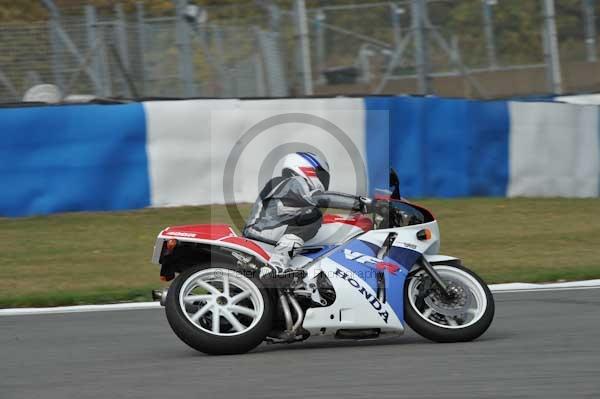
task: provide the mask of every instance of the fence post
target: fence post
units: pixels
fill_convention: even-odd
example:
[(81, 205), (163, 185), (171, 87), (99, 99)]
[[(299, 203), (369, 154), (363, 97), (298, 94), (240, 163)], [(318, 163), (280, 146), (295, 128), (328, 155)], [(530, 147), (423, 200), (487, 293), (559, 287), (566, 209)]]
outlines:
[(544, 20), (544, 25), (543, 30), (545, 47), (544, 45), (545, 60), (547, 71), (547, 75), (549, 79), (548, 84), (550, 91), (555, 94), (562, 94), (562, 81), (561, 74), (559, 53), (557, 36), (555, 16), (554, 0), (541, 0), (542, 4)]
[(484, 27), (484, 31), (486, 42), (486, 47), (489, 67), (493, 69), (497, 68), (497, 62), (494, 30), (492, 5), (490, 0), (482, 0), (482, 10)]
[(101, 67), (102, 73), (101, 75), (97, 75), (102, 83), (102, 91), (104, 92), (104, 96), (108, 97), (112, 97), (113, 91), (113, 87), (111, 73), (111, 69), (106, 47), (107, 45), (107, 35), (105, 30), (105, 26), (101, 26), (100, 33), (100, 38), (101, 40), (97, 49), (99, 61)]
[(145, 19), (144, 12), (144, 6), (142, 1), (137, 1), (136, 4), (137, 33), (138, 41), (138, 58), (139, 68), (138, 66), (140, 84), (139, 85), (140, 94), (142, 97), (145, 96), (146, 90), (145, 91), (146, 75), (145, 63), (144, 59), (146, 48), (145, 26), (144, 19)]
[(393, 33), (395, 48), (396, 48), (400, 45), (402, 38), (401, 28), (400, 21), (400, 15), (405, 11), (395, 3), (390, 3), (391, 20), (392, 24)]
[(0, 84), (4, 86), (13, 95), (14, 99), (16, 102), (21, 101), (22, 97), (20, 93), (19, 94), (9, 78), (2, 71), (2, 69), (0, 69)]
[[(268, 7), (269, 17), (269, 27), (273, 37), (275, 41), (275, 46), (282, 51), (285, 51), (283, 46), (281, 42), (281, 29), (282, 13), (280, 8), (275, 3), (271, 2)], [(289, 16), (285, 17), (289, 20)], [(269, 79), (268, 75), (266, 79)], [(269, 64), (265, 64), (265, 66)]]
[(369, 84), (371, 80), (371, 75), (370, 60), (369, 58), (374, 54), (370, 49), (368, 44), (366, 45), (362, 45), (359, 51), (358, 62), (360, 66), (361, 76), (360, 81), (366, 84)]
[(594, 0), (582, 0), (582, 4), (584, 20), (585, 30), (585, 40), (587, 59), (588, 62), (597, 62), (596, 41), (595, 12)]
[(65, 87), (64, 78), (62, 73), (63, 69), (62, 59), (63, 57), (61, 56), (62, 48), (58, 35), (57, 30), (59, 22), (52, 16), (49, 22), (50, 33), (52, 52), (52, 63), (54, 80), (56, 85), (60, 88), (61, 92), (63, 91)]
[[(222, 28), (217, 25), (210, 25), (212, 35), (211, 35), (215, 53), (214, 67), (216, 71), (219, 81), (220, 79), (219, 85), (220, 93), (216, 93), (219, 97), (232, 97), (231, 91), (230, 76), (229, 69), (225, 61), (225, 54), (224, 50)], [(208, 57), (209, 48), (208, 43), (204, 45)], [(200, 40), (204, 40), (202, 37)]]
[(261, 56), (260, 48), (261, 48), (260, 42), (261, 30), (258, 26), (254, 26), (252, 30), (253, 30), (254, 34), (254, 39), (253, 43), (255, 50), (253, 57), (253, 61), (255, 77), (255, 96), (259, 97), (263, 97), (267, 96), (266, 84), (265, 79), (265, 68), (263, 60)]
[[(94, 6), (88, 4), (83, 7), (85, 11), (87, 46), (89, 51), (93, 52), (91, 65), (95, 75), (101, 79), (103, 75), (102, 67), (100, 57), (99, 57), (97, 48), (99, 44), (98, 41), (96, 19), (96, 11)], [(92, 82), (95, 88), (95, 93), (98, 97), (104, 95), (102, 85), (96, 82)], [(66, 95), (70, 93), (65, 93)]]
[[(130, 60), (127, 40), (126, 21), (121, 2), (114, 5), (114, 9), (116, 16), (116, 23), (113, 25), (114, 29), (114, 34), (116, 38), (116, 46), (121, 65), (123, 66), (122, 74), (130, 74), (131, 69), (130, 64)], [(121, 76), (122, 94), (126, 96), (132, 94), (130, 91), (126, 76)]]
[(295, 0), (296, 29), (298, 37), (298, 42), (300, 58), (302, 86), (304, 95), (309, 96), (313, 94), (312, 74), (311, 65), (310, 48), (308, 30), (305, 0)]
[(122, 59), (124, 65), (129, 72), (130, 68), (130, 62), (128, 45), (126, 24), (126, 20), (122, 5), (120, 2), (115, 5), (115, 12), (117, 20), (117, 23), (115, 27), (115, 33), (117, 38), (119, 53)]
[(50, 19), (48, 23), (52, 52), (52, 65), (54, 82), (60, 89), (62, 93), (65, 88), (65, 82), (62, 73), (63, 69), (61, 49), (62, 51), (61, 41), (58, 32), (60, 24), (60, 13), (58, 9), (54, 4), (52, 0), (41, 0), (42, 4), (49, 10), (50, 15)]
[(185, 9), (187, 4), (187, 0), (174, 0), (176, 8), (176, 25), (177, 45), (179, 52), (179, 64), (180, 76), (184, 86), (183, 90), (186, 97), (194, 97), (196, 93), (193, 71), (193, 63), (190, 30), (188, 23), (185, 19)]
[(320, 84), (323, 84), (325, 80), (323, 73), (324, 68), (325, 64), (325, 31), (322, 23), (326, 18), (326, 14), (322, 9), (318, 9), (316, 16), (314, 20), (315, 27), (316, 45), (316, 63), (318, 70), (318, 80)]
[(418, 94), (425, 95), (430, 93), (430, 82), (428, 61), (427, 48), (427, 38), (425, 28), (425, 18), (426, 6), (423, 0), (412, 0), (411, 4), (412, 24), (412, 28), (414, 36), (415, 58), (415, 62), (417, 73)]
[(274, 4), (269, 4), (268, 8), (269, 16), (269, 26), (271, 31), (274, 32), (279, 33), (280, 31), (281, 16), (281, 12), (276, 4), (272, 3)]
[(272, 97), (285, 97), (289, 95), (284, 65), (282, 59), (279, 47), (278, 36), (275, 32), (266, 32), (259, 29), (257, 32), (258, 45), (263, 59), (263, 63), (268, 91), (268, 95)]

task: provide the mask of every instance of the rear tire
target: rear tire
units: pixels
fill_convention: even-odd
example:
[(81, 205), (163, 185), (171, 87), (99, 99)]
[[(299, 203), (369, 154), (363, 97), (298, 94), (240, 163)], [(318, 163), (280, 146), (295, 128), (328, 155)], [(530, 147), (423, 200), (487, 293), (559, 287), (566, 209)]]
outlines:
[[(184, 343), (201, 352), (214, 355), (238, 354), (248, 352), (257, 346), (264, 340), (271, 329), (272, 317), (272, 305), (269, 295), (259, 279), (230, 265), (195, 266), (186, 270), (175, 279), (168, 290), (165, 307), (167, 319), (174, 332)], [(247, 298), (234, 303), (235, 296), (247, 291)], [(196, 303), (190, 304), (192, 297), (204, 297)], [(218, 315), (218, 326), (214, 327), (213, 316)], [(195, 322), (194, 314), (202, 313)], [(201, 289), (199, 293), (191, 292), (197, 288)], [(225, 287), (225, 274), (227, 279), (227, 293)], [(231, 310), (236, 307), (241, 313)], [(253, 312), (255, 316), (247, 316)], [(209, 310), (202, 310), (205, 306)], [(223, 280), (219, 283), (219, 277)]]
[[(464, 327), (455, 320), (463, 320), (459, 314), (461, 310), (460, 306), (453, 308), (449, 306), (448, 313), (457, 313), (456, 319), (452, 316), (447, 318), (442, 313), (445, 309), (443, 304), (437, 308), (442, 310), (438, 314), (433, 308), (427, 305), (435, 302), (441, 296), (427, 298), (421, 301), (414, 299), (420, 283), (416, 280), (410, 281), (425, 275), (425, 272), (419, 273), (406, 282), (404, 294), (404, 309), (406, 323), (416, 332), (427, 339), (437, 342), (462, 342), (474, 340), (483, 334), (489, 327), (494, 317), (495, 307), (493, 296), (484, 281), (472, 271), (463, 266), (437, 265), (433, 266), (445, 282), (458, 281), (458, 287), (461, 281), (464, 283), (463, 288), (471, 293), (465, 296), (476, 302), (476, 309), (470, 311), (473, 316), (472, 320), (468, 320), (469, 316), (465, 316), (466, 321)], [(453, 319), (452, 326), (449, 319)]]

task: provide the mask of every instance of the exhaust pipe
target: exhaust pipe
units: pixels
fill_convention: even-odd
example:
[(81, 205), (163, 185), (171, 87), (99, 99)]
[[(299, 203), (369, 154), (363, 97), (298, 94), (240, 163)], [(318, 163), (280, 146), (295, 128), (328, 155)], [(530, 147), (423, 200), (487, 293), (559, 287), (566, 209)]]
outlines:
[(279, 296), (279, 300), (284, 314), (286, 325), (286, 332), (291, 332), (293, 329), (293, 321), (291, 312), (290, 307), (285, 294), (280, 290), (278, 289)]
[(161, 306), (165, 306), (168, 289), (169, 288), (163, 288), (165, 289), (153, 290), (152, 291), (152, 297), (153, 301), (159, 301)]
[(288, 294), (287, 293), (287, 297), (292, 305), (296, 313), (297, 317), (297, 319), (292, 328), (292, 332), (295, 334), (299, 329), (302, 325), (304, 318), (304, 313), (301, 307), (297, 301), (292, 295)]

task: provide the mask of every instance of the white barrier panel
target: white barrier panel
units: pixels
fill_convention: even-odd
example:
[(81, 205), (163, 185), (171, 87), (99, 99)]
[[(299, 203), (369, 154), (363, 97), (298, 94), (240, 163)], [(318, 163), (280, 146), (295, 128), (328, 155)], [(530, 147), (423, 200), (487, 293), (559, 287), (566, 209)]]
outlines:
[(600, 94), (579, 94), (581, 95), (561, 96), (555, 97), (553, 101), (563, 102), (572, 104), (587, 105), (600, 105)]
[(510, 175), (508, 193), (508, 197), (523, 196), (533, 197), (538, 196), (547, 197), (551, 196), (564, 197), (593, 197), (598, 196), (599, 161), (598, 122), (599, 107), (551, 103), (509, 102), (510, 121), (509, 154), (509, 163)]
[[(299, 150), (320, 152), (328, 161), (332, 170), (331, 190), (362, 194), (360, 177), (366, 174), (365, 170), (354, 171), (356, 164), (366, 165), (365, 129), (365, 113), (363, 99), (327, 99), (237, 100), (198, 100), (146, 102), (147, 148), (152, 206), (196, 205), (231, 202), (224, 194), (224, 176), (229, 173), (233, 179), (235, 202), (253, 202), (266, 181), (264, 177), (272, 177), (276, 169), (273, 163), (286, 153)], [(341, 131), (346, 139), (341, 139), (330, 131)], [(236, 165), (234, 169), (226, 170), (227, 160)], [(349, 151), (349, 142), (356, 152)], [(240, 155), (230, 157), (237, 150)]]

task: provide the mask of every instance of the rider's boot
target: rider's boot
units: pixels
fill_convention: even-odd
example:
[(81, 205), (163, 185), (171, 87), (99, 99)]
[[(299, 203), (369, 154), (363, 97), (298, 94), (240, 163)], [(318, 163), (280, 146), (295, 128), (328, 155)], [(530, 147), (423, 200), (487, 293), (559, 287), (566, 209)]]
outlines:
[(276, 274), (280, 274), (285, 272), (289, 269), (291, 269), (289, 266), (291, 259), (290, 255), (286, 252), (276, 252), (274, 251), (271, 255), (269, 262)]
[(271, 255), (269, 262), (272, 269), (272, 273), (268, 273), (274, 277), (286, 279), (292, 279), (296, 277), (303, 277), (304, 271), (300, 269), (293, 268), (290, 263), (291, 259), (295, 251), (299, 249), (304, 245), (304, 241), (299, 237), (293, 234), (286, 234), (279, 240)]

